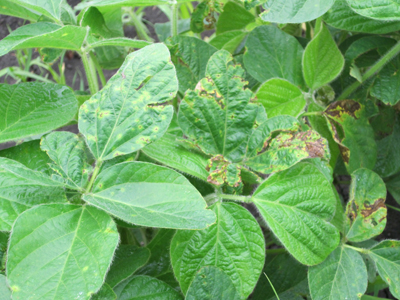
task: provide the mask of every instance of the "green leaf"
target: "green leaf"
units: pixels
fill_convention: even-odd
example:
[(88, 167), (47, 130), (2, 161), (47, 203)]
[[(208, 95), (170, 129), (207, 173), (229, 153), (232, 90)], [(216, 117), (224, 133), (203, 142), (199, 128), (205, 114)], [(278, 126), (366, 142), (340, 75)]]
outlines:
[(197, 152), (191, 151), (179, 144), (174, 135), (166, 133), (163, 137), (154, 143), (147, 146), (142, 150), (144, 154), (157, 161), (165, 165), (185, 173), (199, 178), (207, 182), (208, 173), (206, 169), (208, 161), (207, 157)]
[(205, 75), (207, 63), (210, 58), (217, 50), (217, 49), (200, 39), (186, 36), (175, 36), (169, 40), (171, 55), (176, 68), (177, 75), (179, 82), (179, 91), (183, 94), (189, 89), (194, 89), (196, 85)]
[(27, 8), (32, 9), (43, 14), (44, 15), (52, 19), (59, 20), (60, 20), (61, 17), (62, 5), (64, 1), (62, 0), (14, 0), (15, 3)]
[(0, 14), (12, 16), (28, 20), (32, 22), (36, 22), (39, 18), (41, 16), (37, 13), (29, 9), (23, 7), (15, 3), (14, 1), (10, 0), (0, 0)]
[(389, 63), (378, 73), (371, 89), (371, 95), (377, 98), (386, 104), (394, 106), (400, 101), (400, 90), (399, 86), (400, 82), (400, 77), (399, 73), (400, 69), (400, 59), (397, 57)]
[(11, 51), (19, 49), (43, 47), (61, 49), (76, 50), (76, 51), (80, 50), (84, 41), (86, 34), (86, 29), (84, 28), (70, 25), (64, 26), (46, 22), (38, 22), (40, 23), (30, 24), (20, 27), (0, 41), (0, 57)]
[[(113, 8), (121, 7), (142, 6), (153, 6), (166, 4), (170, 4), (169, 0), (90, 0), (92, 1), (87, 1), (79, 4), (74, 7), (75, 10), (81, 10), (85, 8), (90, 6), (94, 6), (100, 8), (104, 8), (108, 7)], [(190, 0), (177, 0), (177, 4), (178, 3), (190, 2)]]
[(84, 200), (127, 222), (143, 226), (182, 229), (201, 229), (207, 227), (215, 222), (215, 216), (213, 212), (206, 209), (206, 203), (198, 192), (185, 177), (174, 171), (166, 168), (148, 163), (136, 162), (126, 162), (111, 167), (102, 171), (96, 179), (92, 193), (83, 196)]
[[(154, 24), (154, 28), (158, 38), (160, 42), (165, 42), (171, 35), (172, 31), (171, 26), (171, 22), (166, 22), (164, 23), (158, 23)], [(185, 33), (183, 32), (188, 32), (190, 29), (190, 19), (181, 19), (183, 20), (178, 20), (178, 34)]]
[(10, 239), (7, 264), (7, 275), (10, 286), (13, 292), (13, 299), (71, 299), (78, 298), (87, 299), (101, 287), (120, 237), (115, 224), (110, 216), (94, 207), (58, 204), (37, 206), (21, 214), (15, 222)]
[(173, 109), (172, 105), (162, 106), (166, 102), (172, 100), (178, 89), (174, 66), (170, 61), (169, 52), (166, 46), (162, 44), (155, 44), (129, 54), (119, 70), (108, 82), (104, 88), (81, 106), (79, 113), (79, 130), (85, 137), (88, 145), (97, 160), (107, 160), (117, 156), (132, 153), (161, 137), (167, 129), (173, 114)]
[(104, 283), (100, 290), (89, 299), (92, 300), (116, 300), (117, 298), (117, 296), (112, 289), (107, 283)]
[(6, 158), (0, 158), (0, 231), (10, 231), (15, 220), (22, 212), (36, 205), (47, 203), (66, 202), (66, 198), (62, 183), (53, 180), (40, 172), (31, 170), (27, 168), (22, 164)]
[(304, 78), (308, 86), (313, 90), (315, 90), (332, 81), (340, 74), (344, 66), (344, 59), (329, 31), (323, 24), (321, 29), (311, 42), (306, 47), (303, 58), (303, 70)]
[(234, 2), (228, 1), (223, 7), (223, 11), (220, 15), (218, 19), (216, 33), (218, 35), (225, 32), (235, 30), (240, 30), (245, 29), (247, 25), (255, 21), (255, 16), (251, 13), (241, 6)]
[(371, 19), (360, 15), (355, 12), (350, 8), (345, 0), (337, 0), (333, 6), (323, 17), (324, 21), (333, 27), (344, 30), (357, 32), (361, 32), (371, 34), (385, 34), (391, 32), (400, 30), (400, 22), (394, 21), (380, 21)]
[(240, 30), (234, 30), (232, 31), (228, 31), (218, 35), (213, 38), (209, 43), (212, 47), (213, 46), (221, 51), (223, 49), (228, 51), (233, 54), (240, 45), (245, 37), (248, 35), (248, 32)]
[(264, 82), (269, 79), (274, 78), (280, 78), (285, 79), (297, 86), (304, 86), (301, 63), (303, 54), (303, 49), (299, 42), (292, 36), (286, 33), (274, 26), (258, 26), (249, 34), (245, 45), (247, 49), (244, 55), (244, 64), (249, 74), (260, 82)]
[(274, 174), (261, 184), (254, 193), (252, 199), (263, 217), (266, 221), (269, 227), (290, 253), (300, 262), (307, 265), (314, 265), (322, 262), (337, 246), (339, 242), (339, 233), (335, 227), (327, 222), (334, 214), (336, 206), (336, 200), (332, 190), (331, 184), (319, 170), (313, 164), (307, 163), (298, 163), (297, 165), (285, 171)]
[(347, 0), (348, 3), (352, 10), (354, 10), (357, 14), (373, 19), (389, 21), (394, 20), (400, 21), (400, 2), (397, 0), (376, 0), (372, 1), (354, 0)]
[(306, 104), (306, 101), (302, 92), (299, 88), (288, 81), (283, 79), (275, 78), (267, 81), (261, 85), (256, 94), (257, 101), (263, 105), (269, 118), (281, 115), (288, 115), (296, 117), (302, 112)]
[(206, 266), (198, 271), (191, 284), (186, 295), (185, 299), (188, 300), (220, 299), (239, 300), (241, 299), (240, 295), (237, 291), (232, 281), (229, 276), (220, 269), (216, 267), (212, 266)]
[(112, 264), (107, 274), (106, 282), (112, 289), (119, 283), (133, 275), (133, 274), (147, 263), (150, 257), (150, 251), (146, 248), (139, 248), (135, 246), (121, 244), (117, 249), (114, 256)]
[(138, 48), (136, 49), (147, 47), (145, 46), (151, 45), (151, 43), (146, 41), (130, 39), (131, 38), (117, 37), (116, 38), (112, 38), (100, 40), (89, 43), (87, 49), (91, 49), (99, 47), (110, 46), (121, 46), (133, 48)]
[(374, 132), (368, 120), (366, 110), (364, 105), (358, 102), (351, 100), (343, 100), (332, 103), (325, 111), (325, 114), (328, 118), (331, 132), (334, 139), (339, 145), (342, 157), (348, 172), (351, 173), (359, 168), (364, 168), (373, 169), (375, 165), (377, 156), (377, 146), (374, 137)]
[(46, 152), (55, 164), (51, 164), (51, 167), (61, 176), (65, 179), (65, 185), (72, 189), (82, 190), (86, 187), (92, 168), (88, 163), (88, 159), (86, 153), (86, 147), (83, 140), (73, 133), (69, 132), (53, 132), (43, 138), (41, 142), (41, 149)]
[(352, 181), (350, 189), (350, 199), (347, 205), (346, 213), (348, 217), (347, 224), (347, 231), (346, 238), (353, 242), (359, 242), (367, 240), (383, 232), (386, 225), (386, 221), (387, 209), (385, 205), (386, 193), (385, 185), (382, 179), (375, 173), (367, 169), (359, 169), (352, 173)]
[[(286, 253), (282, 254), (276, 255), (267, 258), (262, 274), (253, 293), (252, 299), (257, 300), (273, 300), (277, 299), (274, 291), (266, 276), (269, 278), (275, 290), (279, 296), (280, 300), (303, 300), (303, 295), (308, 294), (307, 279), (307, 267), (296, 261), (293, 257)], [(306, 287), (304, 290), (304, 284), (305, 283)]]
[(18, 162), (22, 164), (28, 168), (45, 174), (49, 176), (55, 172), (49, 167), (48, 163), (51, 163), (51, 160), (45, 152), (40, 150), (40, 140), (32, 140), (34, 141), (25, 142), (20, 145), (16, 146), (0, 151), (0, 157), (4, 157)]
[(264, 2), (263, 8), (266, 10), (260, 14), (262, 20), (269, 22), (278, 23), (301, 23), (309, 21), (316, 19), (324, 14), (334, 4), (335, 0), (296, 0), (292, 1), (278, 0), (271, 0), (267, 1), (262, 1)]
[(4, 113), (4, 117), (0, 118), (0, 143), (13, 140), (17, 140), (44, 133), (62, 126), (69, 122), (74, 116), (78, 108), (76, 99), (73, 93), (68, 87), (56, 84), (31, 82), (33, 83), (23, 83), (16, 85), (12, 85), (0, 84), (0, 110)]
[(359, 300), (366, 291), (368, 282), (368, 276), (366, 267), (361, 255), (354, 250), (341, 246), (340, 246), (328, 256), (326, 260), (320, 264), (309, 268), (308, 276), (311, 295), (313, 300), (338, 299)]
[(370, 257), (375, 261), (379, 274), (389, 286), (390, 291), (395, 298), (400, 298), (400, 242), (395, 240), (387, 240), (381, 242), (377, 245), (372, 248), (369, 253)]
[(166, 299), (171, 300), (182, 300), (183, 298), (180, 293), (175, 290), (170, 286), (166, 283), (158, 279), (143, 275), (138, 276), (134, 276), (124, 281), (114, 288), (114, 291), (117, 295), (117, 299), (120, 300), (162, 300)]
[(190, 30), (194, 33), (200, 33), (205, 30), (209, 30), (214, 29), (217, 16), (217, 12), (220, 12), (220, 4), (215, 1), (206, 0), (200, 2), (194, 9), (191, 15), (190, 24)]
[(397, 174), (391, 177), (386, 181), (386, 185), (387, 189), (396, 201), (400, 204), (400, 173)]
[(233, 203), (217, 203), (211, 207), (218, 217), (216, 224), (204, 230), (198, 231), (178, 231), (174, 237), (171, 244), (171, 261), (175, 275), (180, 284), (182, 291), (186, 293), (197, 272), (204, 266), (214, 266), (219, 268), (229, 276), (242, 298), (246, 298), (252, 291), (258, 280), (264, 261), (265, 252), (264, 247), (264, 239), (260, 228), (257, 222), (251, 214), (245, 208)]
[(4, 275), (0, 274), (0, 300), (11, 300), (11, 291), (8, 286), (7, 283), (6, 278)]

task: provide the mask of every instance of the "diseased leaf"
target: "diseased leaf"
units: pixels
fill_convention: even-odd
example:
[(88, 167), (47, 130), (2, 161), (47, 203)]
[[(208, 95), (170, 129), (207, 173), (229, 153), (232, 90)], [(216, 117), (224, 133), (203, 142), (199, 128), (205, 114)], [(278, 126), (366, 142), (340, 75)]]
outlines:
[(170, 61), (168, 49), (163, 44), (155, 44), (129, 54), (119, 70), (108, 82), (104, 88), (81, 106), (79, 113), (79, 130), (85, 136), (89, 147), (97, 160), (104, 161), (120, 155), (128, 154), (138, 150), (161, 137), (167, 129), (172, 117), (173, 109), (171, 105), (163, 106), (174, 97), (177, 91), (177, 81), (174, 66)]
[(11, 33), (6, 37), (0, 41), (0, 57), (11, 51), (19, 49), (43, 47), (61, 49), (76, 50), (80, 50), (84, 41), (86, 34), (86, 29), (81, 27), (68, 25), (67, 26), (63, 26), (52, 23), (44, 22), (40, 22), (33, 24), (29, 24), (18, 28)]
[(250, 294), (258, 280), (264, 261), (264, 239), (260, 227), (252, 215), (245, 208), (233, 203), (217, 203), (211, 207), (217, 216), (217, 223), (204, 230), (198, 231), (178, 231), (174, 237), (171, 244), (171, 261), (175, 275), (180, 284), (182, 291), (186, 294), (191, 283), (196, 276), (197, 271), (206, 266), (214, 266), (220, 269), (229, 276), (239, 294), (240, 292), (241, 298), (245, 298)]
[(186, 295), (185, 300), (219, 299), (241, 300), (241, 298), (229, 276), (220, 269), (216, 267), (212, 266), (206, 266), (198, 271), (191, 284)]
[(110, 216), (94, 207), (63, 204), (53, 204), (37, 206), (20, 215), (14, 224), (8, 249), (7, 272), (8, 281), (12, 291), (13, 299), (38, 299), (42, 300), (53, 299), (68, 300), (78, 298), (87, 299), (101, 287), (120, 237), (115, 224)]
[(247, 25), (255, 21), (255, 16), (251, 13), (241, 6), (234, 2), (228, 1), (223, 7), (223, 11), (220, 15), (218, 19), (216, 33), (218, 36), (222, 33), (234, 30), (240, 30), (245, 29)]
[(307, 84), (312, 90), (316, 90), (326, 84), (334, 80), (341, 72), (344, 66), (344, 59), (341, 53), (327, 28), (322, 23), (320, 31), (306, 47), (303, 58), (303, 72), (304, 78)]
[(6, 278), (4, 275), (0, 274), (0, 300), (11, 300), (11, 291), (8, 286), (7, 283)]
[(395, 20), (400, 21), (400, 1), (396, 0), (376, 0), (372, 1), (354, 0), (347, 0), (349, 5), (356, 13), (369, 18), (380, 20), (391, 21)]
[(319, 170), (311, 163), (299, 163), (290, 169), (274, 174), (261, 184), (254, 193), (252, 199), (271, 230), (291, 254), (300, 262), (307, 265), (314, 265), (322, 262), (337, 246), (339, 242), (339, 233), (336, 228), (327, 221), (333, 217), (336, 206), (336, 200), (332, 190), (331, 184)]
[(150, 251), (146, 248), (139, 248), (135, 246), (120, 244), (115, 253), (113, 261), (109, 270), (105, 281), (112, 289), (118, 284), (131, 276), (139, 269), (147, 263), (150, 257)]
[(92, 300), (116, 300), (117, 298), (117, 296), (112, 289), (107, 283), (104, 283), (100, 290), (89, 299)]
[(36, 205), (47, 203), (67, 202), (62, 183), (53, 180), (40, 172), (31, 170), (27, 168), (22, 164), (6, 158), (0, 158), (0, 231), (10, 231), (15, 220), (22, 212)]
[(194, 9), (191, 15), (190, 26), (191, 31), (195, 33), (200, 33), (205, 30), (209, 30), (214, 29), (217, 17), (217, 12), (221, 12), (221, 7), (219, 2), (215, 1), (208, 0), (204, 0), (199, 3)]
[(86, 187), (92, 168), (88, 162), (88, 159), (86, 153), (86, 147), (84, 141), (74, 134), (72, 132), (53, 132), (43, 138), (41, 142), (41, 149), (46, 152), (55, 163), (50, 165), (58, 174), (64, 178), (66, 186), (72, 189), (78, 190), (82, 190)]
[(58, 128), (72, 120), (78, 108), (76, 99), (72, 92), (68, 87), (56, 84), (32, 82), (33, 83), (24, 83), (13, 85), (0, 84), (0, 111), (4, 112), (4, 117), (0, 118), (0, 143), (13, 140), (17, 140), (36, 135), (43, 134), (51, 130)]
[[(316, 19), (321, 16), (334, 4), (335, 0), (293, 0), (289, 1), (285, 0), (272, 0), (266, 1), (262, 0), (260, 1), (265, 2), (263, 6), (265, 10), (261, 15), (261, 17), (264, 21), (278, 23), (301, 23), (309, 21)], [(260, 0), (243, 0), (247, 3), (252, 1), (256, 2)]]
[(27, 8), (32, 9), (43, 14), (44, 15), (52, 19), (60, 20), (61, 17), (62, 7), (64, 1), (62, 0), (14, 0), (15, 3)]
[(360, 15), (353, 11), (349, 6), (346, 0), (336, 0), (334, 4), (330, 10), (323, 16), (324, 21), (331, 26), (339, 29), (357, 32), (361, 32), (371, 34), (385, 34), (391, 32), (400, 30), (400, 23), (396, 21), (384, 21), (374, 20)]
[(114, 288), (114, 292), (117, 294), (117, 300), (134, 300), (138, 299), (143, 300), (182, 300), (183, 298), (180, 293), (175, 290), (170, 286), (166, 283), (158, 279), (143, 275), (138, 276), (134, 276), (124, 281)]
[(12, 16), (28, 20), (32, 22), (36, 22), (39, 18), (40, 14), (29, 9), (27, 9), (15, 3), (14, 1), (10, 0), (0, 0), (0, 14)]
[(359, 300), (362, 295), (366, 292), (368, 281), (368, 277), (367, 270), (362, 257), (355, 250), (340, 246), (328, 256), (326, 260), (320, 264), (309, 268), (308, 276), (311, 295), (313, 300), (338, 299)]
[(245, 44), (247, 50), (244, 55), (244, 64), (249, 74), (260, 82), (264, 82), (269, 79), (274, 78), (280, 78), (285, 79), (297, 86), (303, 87), (304, 83), (301, 64), (303, 53), (303, 49), (299, 42), (292, 36), (286, 33), (274, 26), (259, 26), (250, 33)]
[(375, 261), (379, 274), (382, 278), (389, 286), (390, 291), (395, 298), (400, 298), (400, 242), (395, 240), (386, 240), (381, 242), (377, 245), (372, 248), (369, 253), (370, 257)]
[(215, 222), (215, 216), (213, 212), (206, 209), (206, 203), (198, 192), (185, 177), (174, 171), (166, 168), (148, 163), (136, 162), (127, 162), (115, 165), (102, 171), (94, 182), (92, 193), (84, 195), (83, 199), (90, 204), (100, 208), (117, 217), (127, 222), (142, 226), (181, 229), (204, 229)]
[(385, 205), (386, 193), (385, 185), (382, 179), (375, 173), (367, 169), (359, 169), (352, 173), (352, 181), (350, 191), (350, 199), (347, 205), (346, 213), (348, 217), (347, 222), (347, 231), (346, 238), (353, 242), (359, 242), (367, 240), (381, 233), (384, 229), (386, 225), (386, 221), (387, 209)]
[(263, 105), (269, 118), (281, 115), (288, 115), (296, 117), (302, 112), (306, 104), (306, 101), (302, 92), (298, 87), (287, 81), (279, 78), (275, 78), (267, 81), (261, 85), (256, 94), (257, 101)]

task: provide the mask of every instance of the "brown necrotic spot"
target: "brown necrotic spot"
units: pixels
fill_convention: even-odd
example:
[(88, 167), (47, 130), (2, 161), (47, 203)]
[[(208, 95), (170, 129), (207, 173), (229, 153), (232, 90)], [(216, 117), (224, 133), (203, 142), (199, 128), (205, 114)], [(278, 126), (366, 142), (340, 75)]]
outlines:
[(361, 212), (362, 216), (365, 218), (369, 216), (380, 209), (381, 208), (387, 209), (386, 208), (385, 204), (385, 199), (381, 198), (379, 198), (372, 204), (369, 203), (369, 201), (365, 201), (364, 204), (365, 209), (362, 209)]

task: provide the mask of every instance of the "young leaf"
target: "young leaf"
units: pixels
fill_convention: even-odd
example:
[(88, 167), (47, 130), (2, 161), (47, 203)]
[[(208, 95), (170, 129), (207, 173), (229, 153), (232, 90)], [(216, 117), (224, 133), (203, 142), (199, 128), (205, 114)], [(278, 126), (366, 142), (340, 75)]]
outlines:
[(346, 213), (348, 217), (347, 224), (347, 231), (346, 238), (353, 242), (359, 242), (367, 240), (381, 233), (384, 229), (386, 225), (386, 221), (387, 209), (385, 205), (386, 193), (385, 185), (382, 179), (375, 173), (367, 169), (359, 169), (352, 173), (352, 182), (350, 192), (350, 199), (347, 205)]
[(387, 240), (381, 242), (377, 245), (372, 248), (369, 253), (370, 257), (375, 261), (379, 274), (389, 286), (390, 291), (395, 298), (400, 298), (400, 242), (395, 240)]
[(236, 289), (240, 293), (241, 298), (245, 298), (250, 294), (258, 280), (264, 261), (264, 239), (260, 227), (252, 215), (245, 208), (233, 203), (217, 203), (211, 207), (217, 216), (217, 223), (204, 230), (198, 231), (178, 231), (174, 237), (171, 244), (171, 261), (175, 275), (180, 284), (182, 291), (186, 293), (197, 272), (204, 266), (214, 266), (219, 268), (229, 276), (233, 283)]
[(112, 289), (118, 284), (131, 276), (139, 269), (147, 263), (150, 257), (150, 251), (146, 248), (139, 248), (135, 246), (121, 244), (117, 249), (111, 266), (107, 274), (106, 282)]
[(117, 298), (117, 296), (112, 289), (107, 283), (104, 283), (100, 290), (89, 299), (92, 300), (116, 300)]
[(0, 231), (10, 231), (15, 220), (22, 212), (33, 206), (46, 203), (66, 202), (66, 197), (64, 191), (63, 184), (57, 181), (54, 181), (40, 172), (31, 170), (27, 168), (22, 164), (15, 161), (0, 157)]
[(296, 117), (302, 112), (306, 104), (306, 101), (302, 92), (298, 87), (287, 81), (283, 79), (275, 78), (267, 81), (261, 85), (256, 94), (257, 101), (263, 105), (266, 110), (267, 114), (269, 118), (281, 115), (288, 115)]
[(0, 0), (0, 14), (12, 16), (28, 20), (32, 22), (36, 22), (39, 18), (40, 14), (29, 9), (23, 7), (17, 4), (12, 0)]
[(7, 283), (6, 278), (4, 275), (0, 274), (0, 300), (11, 300), (11, 291), (8, 286)]
[(180, 293), (175, 290), (170, 286), (166, 283), (158, 279), (143, 275), (138, 276), (134, 276), (124, 281), (118, 285), (114, 289), (118, 300), (130, 300), (149, 299), (159, 300), (163, 299), (174, 300), (182, 300), (183, 298)]
[(14, 225), (9, 244), (7, 266), (7, 278), (15, 299), (73, 299), (78, 298), (87, 299), (101, 287), (120, 237), (115, 224), (110, 216), (94, 207), (63, 204), (53, 204), (37, 206), (25, 212), (19, 216)]
[(65, 185), (72, 189), (83, 190), (87, 185), (89, 174), (92, 168), (88, 163), (84, 141), (74, 134), (69, 132), (53, 132), (43, 138), (41, 142), (41, 149), (46, 152), (54, 162), (51, 166), (57, 173), (65, 179)]
[(0, 84), (0, 111), (4, 112), (4, 116), (0, 120), (0, 143), (8, 141), (21, 139), (35, 135), (39, 135), (62, 126), (69, 122), (74, 116), (78, 108), (77, 101), (73, 93), (68, 87), (56, 84), (32, 82), (33, 83), (23, 83), (16, 85), (12, 85)]
[(365, 264), (361, 255), (354, 250), (341, 246), (340, 246), (328, 256), (326, 260), (320, 264), (309, 268), (308, 276), (311, 295), (313, 300), (338, 299), (359, 300), (366, 291), (368, 282), (368, 276)]
[(64, 1), (62, 0), (14, 0), (14, 2), (24, 7), (35, 10), (52, 19), (59, 20), (60, 20), (61, 17), (62, 5)]
[(260, 82), (264, 82), (269, 79), (274, 78), (280, 78), (285, 79), (299, 87), (304, 85), (301, 62), (302, 61), (303, 49), (299, 42), (292, 36), (286, 33), (274, 26), (259, 26), (250, 33), (245, 44), (247, 50), (244, 55), (244, 64), (249, 74)]
[(73, 26), (69, 25), (65, 26), (61, 26), (56, 24), (45, 22), (38, 22), (40, 23), (30, 24), (20, 27), (0, 41), (0, 56), (2, 56), (13, 50), (29, 48), (44, 47), (60, 49), (80, 50), (84, 41), (86, 34), (86, 29), (81, 27)]
[(321, 29), (311, 42), (306, 47), (303, 58), (303, 72), (304, 78), (308, 86), (314, 91), (326, 84), (334, 80), (341, 72), (344, 66), (344, 59), (329, 31), (324, 25), (321, 25)]
[(396, 21), (381, 21), (368, 18), (360, 15), (353, 11), (349, 6), (346, 0), (336, 0), (334, 5), (332, 7), (323, 17), (324, 21), (331, 26), (340, 29), (349, 31), (360, 32), (371, 34), (384, 34), (400, 30), (400, 22)]
[(313, 164), (307, 163), (300, 163), (285, 171), (273, 174), (262, 184), (257, 189), (254, 193), (252, 199), (271, 230), (294, 257), (302, 263), (308, 265), (314, 265), (322, 262), (337, 246), (339, 242), (339, 233), (335, 227), (326, 221), (333, 217), (336, 206), (336, 200), (330, 183), (320, 171)]
[(241, 298), (229, 276), (220, 269), (216, 267), (212, 266), (206, 266), (198, 271), (191, 284), (186, 295), (185, 300), (219, 299), (239, 300), (243, 298)]
[(265, 10), (260, 15), (263, 20), (268, 22), (279, 23), (301, 23), (309, 21), (316, 19), (321, 16), (334, 4), (335, 0), (296, 0), (292, 1), (280, 0), (272, 0), (263, 2), (267, 2), (263, 6)]
[(239, 5), (234, 2), (228, 1), (223, 7), (223, 11), (220, 15), (218, 19), (216, 33), (218, 36), (222, 33), (234, 30), (240, 30), (245, 29), (247, 25), (255, 21), (254, 15), (246, 10), (246, 9)]
[(354, 0), (347, 0), (348, 3), (352, 10), (354, 10), (356, 13), (369, 18), (380, 20), (391, 21), (395, 20), (400, 21), (400, 2), (396, 0), (395, 1), (391, 0), (376, 0), (372, 1)]
[(215, 222), (215, 216), (213, 212), (206, 209), (206, 203), (198, 192), (185, 177), (174, 171), (166, 168), (148, 163), (136, 162), (127, 162), (115, 165), (102, 171), (96, 179), (92, 193), (84, 195), (83, 199), (90, 204), (100, 208), (117, 217), (127, 222), (142, 226), (181, 229), (204, 229)]
[(108, 82), (104, 88), (81, 106), (79, 113), (79, 131), (85, 135), (89, 147), (96, 158), (101, 161), (110, 159), (117, 156), (132, 153), (161, 137), (167, 129), (173, 114), (173, 109), (171, 105), (164, 106), (165, 102), (172, 100), (178, 89), (174, 66), (170, 60), (167, 47), (162, 44), (155, 44), (129, 54), (119, 70)]

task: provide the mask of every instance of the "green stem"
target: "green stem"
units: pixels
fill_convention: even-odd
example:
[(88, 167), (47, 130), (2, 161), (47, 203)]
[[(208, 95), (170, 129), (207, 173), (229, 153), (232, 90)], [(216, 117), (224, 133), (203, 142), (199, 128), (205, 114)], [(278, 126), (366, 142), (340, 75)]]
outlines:
[(177, 36), (178, 34), (178, 4), (175, 0), (173, 5), (172, 3), (172, 12), (171, 29), (171, 36)]
[(237, 202), (246, 203), (252, 203), (252, 197), (250, 196), (248, 196), (234, 195), (222, 194), (217, 195), (222, 199), (228, 200), (232, 200)]
[(268, 249), (265, 251), (267, 255), (270, 254), (270, 255), (279, 254), (286, 253), (286, 249), (284, 248), (280, 248), (276, 249)]
[(133, 9), (128, 9), (128, 13), (132, 21), (132, 22), (136, 29), (139, 37), (140, 38), (150, 42), (153, 42), (153, 40), (147, 33), (142, 22), (138, 19), (136, 14)]
[(93, 184), (95, 180), (99, 173), (102, 163), (102, 161), (97, 161), (96, 165), (93, 172), (90, 180), (86, 188), (86, 191), (89, 192), (91, 191)]
[(103, 87), (106, 85), (106, 80), (102, 69), (96, 57), (93, 52), (90, 52), (90, 57), (92, 60), (94, 64), (98, 74)]
[(386, 204), (387, 207), (400, 212), (400, 208), (395, 207), (391, 205)]
[(92, 59), (90, 57), (87, 53), (83, 52), (80, 52), (81, 56), (86, 75), (90, 91), (92, 95), (98, 92), (99, 90), (98, 80), (97, 78), (96, 69)]
[(361, 253), (366, 254), (370, 253), (369, 252), (369, 250), (368, 249), (364, 249), (348, 245), (349, 244), (344, 244), (343, 246), (354, 250)]
[(378, 72), (391, 60), (400, 53), (400, 40), (396, 45), (389, 50), (383, 57), (372, 66), (368, 69), (362, 77), (362, 83), (358, 81), (355, 82), (344, 90), (342, 94), (339, 96), (338, 100), (343, 100), (347, 98), (349, 96), (356, 90), (357, 90), (360, 85)]
[(321, 116), (322, 114), (322, 112), (318, 111), (316, 112), (306, 112), (300, 115), (300, 117), (315, 116)]

